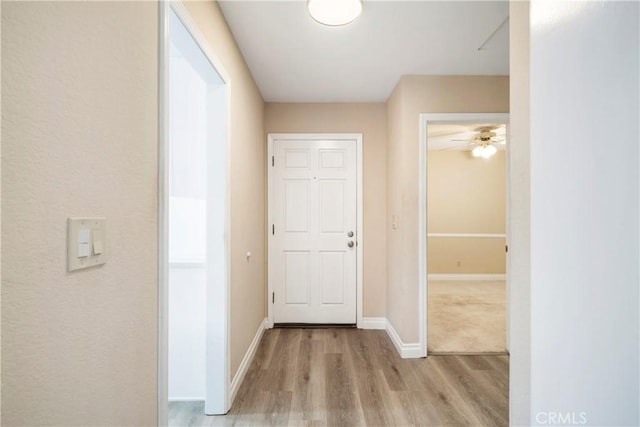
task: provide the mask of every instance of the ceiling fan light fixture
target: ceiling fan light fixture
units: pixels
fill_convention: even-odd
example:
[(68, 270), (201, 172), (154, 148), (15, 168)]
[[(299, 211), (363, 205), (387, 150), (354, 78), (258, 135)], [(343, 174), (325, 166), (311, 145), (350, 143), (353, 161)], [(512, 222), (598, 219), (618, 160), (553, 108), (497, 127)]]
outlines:
[(497, 148), (492, 144), (488, 144), (490, 145), (485, 146), (483, 154), (483, 156), (486, 160), (487, 159), (493, 156), (497, 152)]
[(472, 156), (478, 158), (476, 157), (481, 157), (485, 159), (488, 159), (493, 156), (497, 152), (497, 148), (492, 144), (483, 144), (481, 145), (477, 145), (472, 151)]
[(339, 26), (348, 24), (360, 16), (363, 7), (362, 0), (307, 0), (307, 7), (312, 18), (316, 21), (324, 25), (331, 26)]

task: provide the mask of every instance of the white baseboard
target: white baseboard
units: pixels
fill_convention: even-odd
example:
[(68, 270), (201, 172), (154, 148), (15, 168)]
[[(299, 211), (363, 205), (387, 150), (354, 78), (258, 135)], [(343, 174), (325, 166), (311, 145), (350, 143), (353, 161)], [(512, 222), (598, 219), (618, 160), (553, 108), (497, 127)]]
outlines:
[(402, 358), (418, 358), (422, 357), (420, 347), (420, 343), (404, 343), (400, 337), (395, 330), (391, 323), (386, 319), (386, 329), (387, 333), (401, 357)]
[(171, 397), (167, 399), (170, 402), (176, 402), (195, 401), (203, 401), (206, 399), (203, 397), (187, 397), (171, 398)]
[(264, 332), (268, 325), (268, 320), (266, 317), (261, 323), (249, 347), (246, 352), (240, 365), (231, 383), (229, 407), (231, 407), (244, 378), (253, 359)]
[(358, 329), (365, 329), (386, 330), (386, 324), (387, 320), (383, 317), (364, 317), (358, 325)]
[(497, 281), (506, 280), (506, 274), (428, 274), (428, 280), (447, 281)]

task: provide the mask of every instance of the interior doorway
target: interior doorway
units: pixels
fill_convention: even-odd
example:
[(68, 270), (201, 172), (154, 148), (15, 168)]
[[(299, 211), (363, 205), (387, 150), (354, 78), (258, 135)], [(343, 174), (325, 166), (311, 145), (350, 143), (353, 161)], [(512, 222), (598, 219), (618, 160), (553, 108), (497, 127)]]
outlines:
[(508, 167), (507, 114), (422, 114), (421, 119), (420, 218), (420, 257), (422, 350), (425, 354), (450, 354), (505, 353), (508, 348), (508, 297), (509, 293), (507, 248), (508, 236)]
[(461, 353), (498, 353), (506, 351), (506, 144), (506, 125), (490, 123), (460, 124), (429, 125), (427, 140), (427, 246), (428, 354)]
[(160, 19), (161, 37), (161, 79), (160, 216), (160, 303), (159, 424), (167, 424), (168, 401), (204, 401), (204, 412), (210, 415), (227, 413), (229, 404), (229, 342), (228, 319), (229, 281), (229, 259), (228, 130), (228, 100), (229, 86), (226, 74), (207, 46), (183, 5), (178, 2), (162, 2)]

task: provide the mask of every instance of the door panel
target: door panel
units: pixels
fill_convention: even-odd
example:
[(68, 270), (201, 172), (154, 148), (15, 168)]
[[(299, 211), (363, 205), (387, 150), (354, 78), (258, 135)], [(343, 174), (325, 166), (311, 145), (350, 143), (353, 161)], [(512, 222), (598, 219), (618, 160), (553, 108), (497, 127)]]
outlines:
[(275, 140), (273, 145), (274, 161), (272, 168), (271, 206), (274, 230), (270, 238), (270, 278), (273, 291), (274, 323), (356, 323), (356, 271), (357, 173), (356, 144), (354, 140)]
[(329, 168), (344, 168), (345, 162), (344, 156), (344, 152), (340, 150), (320, 150), (320, 167), (324, 169)]
[(343, 304), (345, 300), (345, 292), (348, 290), (345, 282), (345, 252), (327, 252), (320, 252), (321, 304)]
[(285, 299), (285, 304), (309, 304), (310, 275), (309, 262), (309, 251), (288, 251), (284, 253), (285, 273), (284, 279), (285, 283), (284, 295)]
[(309, 232), (309, 190), (310, 184), (308, 180), (289, 180), (285, 179), (283, 183), (284, 185), (284, 219), (286, 232)]
[(337, 181), (323, 180), (319, 182), (320, 192), (320, 233), (341, 233), (345, 231), (345, 205), (344, 201), (345, 195), (345, 180)]

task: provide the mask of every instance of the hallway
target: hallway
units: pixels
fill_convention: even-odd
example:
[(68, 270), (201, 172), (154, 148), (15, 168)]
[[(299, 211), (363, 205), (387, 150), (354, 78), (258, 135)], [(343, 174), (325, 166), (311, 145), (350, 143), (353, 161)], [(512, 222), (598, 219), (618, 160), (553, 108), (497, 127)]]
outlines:
[(266, 331), (251, 367), (229, 413), (225, 416), (204, 417), (202, 402), (170, 402), (169, 413), (171, 426), (211, 426), (226, 425), (249, 426), (321, 426), (325, 425), (354, 426), (445, 425), (504, 426), (508, 425), (508, 356), (431, 356), (426, 359), (401, 359), (384, 331), (348, 329), (273, 329)]

